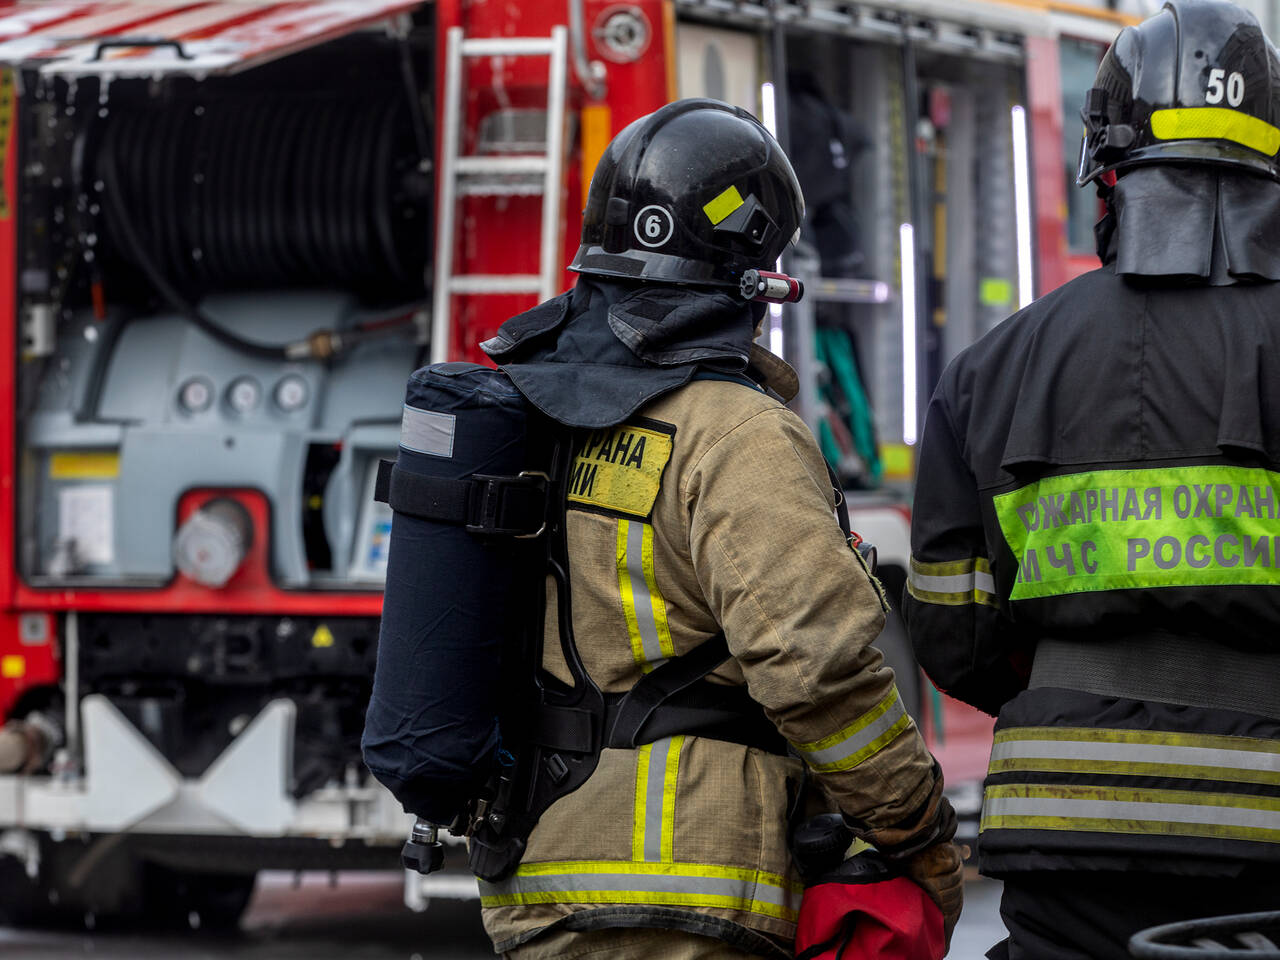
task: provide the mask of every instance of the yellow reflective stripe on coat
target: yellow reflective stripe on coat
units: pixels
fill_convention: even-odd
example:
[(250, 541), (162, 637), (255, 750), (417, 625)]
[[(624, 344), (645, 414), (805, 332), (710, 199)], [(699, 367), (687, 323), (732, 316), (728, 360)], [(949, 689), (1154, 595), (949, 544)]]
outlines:
[(990, 774), (1046, 772), (1157, 777), (1208, 781), (1258, 783), (1280, 787), (1280, 742), (1265, 739), (1142, 730), (1030, 727), (1005, 729), (996, 733), (989, 769)]
[(1232, 141), (1269, 156), (1275, 156), (1280, 149), (1280, 129), (1256, 117), (1233, 109), (1220, 107), (1195, 107), (1191, 108), (1173, 108), (1154, 111), (1150, 118), (1152, 134), (1162, 140), (1195, 139), (1218, 139)]
[(661, 739), (637, 749), (635, 802), (633, 828), (632, 857), (634, 861), (671, 862), (674, 858), (674, 833), (676, 788), (680, 756), (685, 740), (683, 735)]
[(962, 560), (931, 563), (921, 562), (912, 557), (909, 563), (907, 586), (911, 596), (921, 602), (953, 606), (977, 603), (994, 606), (997, 602), (994, 579), (991, 573), (990, 564), (986, 558), (970, 558)]
[(1069, 784), (1007, 784), (986, 788), (980, 830), (1013, 829), (1147, 835), (1185, 836), (1280, 843), (1280, 798), (1225, 793)]
[(895, 685), (882, 701), (872, 709), (838, 732), (817, 741), (795, 745), (811, 768), (819, 772), (848, 770), (872, 757), (911, 725), (911, 719), (904, 708)]
[(634, 658), (645, 673), (675, 654), (667, 619), (665, 601), (657, 586), (654, 565), (653, 526), (639, 521), (619, 520), (618, 525), (616, 559), (620, 594)]
[(797, 919), (804, 885), (767, 872), (717, 865), (612, 861), (565, 861), (522, 864), (513, 876), (498, 883), (479, 881), (482, 908), (551, 903), (583, 904), (645, 904), (737, 910), (793, 922)]

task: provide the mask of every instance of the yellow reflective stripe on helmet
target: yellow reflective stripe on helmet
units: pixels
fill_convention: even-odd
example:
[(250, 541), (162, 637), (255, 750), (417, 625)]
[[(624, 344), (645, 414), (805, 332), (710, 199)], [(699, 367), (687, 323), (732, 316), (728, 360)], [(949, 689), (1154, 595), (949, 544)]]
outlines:
[(1151, 115), (1151, 129), (1154, 136), (1162, 140), (1197, 139), (1216, 139), (1232, 141), (1269, 156), (1275, 156), (1280, 149), (1280, 129), (1254, 116), (1232, 109), (1220, 107), (1195, 107), (1191, 108), (1173, 108), (1154, 111)]
[(620, 595), (634, 659), (646, 673), (675, 653), (666, 615), (665, 601), (656, 584), (653, 551), (653, 530), (652, 525), (638, 521), (620, 520), (617, 533), (616, 558)]
[(632, 861), (669, 862), (673, 860), (673, 849), (676, 791), (680, 756), (685, 740), (684, 734), (673, 737), (664, 738), (641, 747), (636, 751), (636, 782), (633, 819), (632, 846)]
[(1011, 784), (986, 788), (980, 830), (1019, 829), (1208, 837), (1280, 843), (1280, 798), (1194, 791), (1055, 784)]
[(847, 770), (853, 768), (877, 753), (912, 724), (902, 704), (895, 685), (881, 702), (837, 733), (813, 742), (795, 745), (811, 768), (820, 772)]
[(637, 903), (731, 909), (795, 922), (804, 885), (767, 872), (713, 865), (674, 863), (643, 863), (608, 861), (564, 861), (521, 865), (513, 876), (498, 883), (479, 882), (482, 907), (554, 903), (626, 904)]
[(731, 185), (701, 208), (713, 225), (718, 225), (735, 211), (743, 205), (744, 201), (736, 187)]
[(1271, 784), (1280, 787), (1280, 743), (1250, 738), (1164, 733), (1157, 731), (1094, 730), (1084, 728), (1017, 728), (997, 733), (988, 773), (1051, 772), (1161, 777), (1196, 780)]
[(977, 603), (989, 605), (997, 605), (994, 580), (987, 558), (978, 558), (932, 563), (921, 562), (912, 557), (909, 564), (907, 586), (911, 596), (921, 602), (953, 606)]

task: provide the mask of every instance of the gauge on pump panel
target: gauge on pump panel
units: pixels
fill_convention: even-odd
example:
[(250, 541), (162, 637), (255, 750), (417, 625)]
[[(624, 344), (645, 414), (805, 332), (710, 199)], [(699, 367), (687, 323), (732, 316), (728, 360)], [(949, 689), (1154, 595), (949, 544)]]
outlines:
[(184, 411), (190, 413), (198, 413), (208, 409), (213, 400), (213, 389), (211, 384), (203, 378), (192, 378), (185, 382), (179, 390), (179, 402)]
[(292, 413), (304, 406), (308, 398), (308, 386), (304, 378), (299, 375), (291, 374), (280, 380), (274, 391), (274, 398), (277, 405), (283, 412)]
[(261, 387), (255, 379), (246, 376), (236, 379), (229, 387), (227, 393), (227, 403), (233, 412), (243, 415), (258, 407), (262, 394)]

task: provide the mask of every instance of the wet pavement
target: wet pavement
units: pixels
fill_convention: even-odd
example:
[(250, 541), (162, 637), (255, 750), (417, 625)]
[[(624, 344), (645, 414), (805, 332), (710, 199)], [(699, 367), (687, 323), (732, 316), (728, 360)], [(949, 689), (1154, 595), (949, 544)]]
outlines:
[[(478, 905), (473, 901), (435, 899), (424, 914), (414, 914), (403, 906), (402, 876), (397, 873), (339, 873), (335, 887), (326, 873), (305, 873), (296, 884), (293, 873), (263, 873), (239, 933), (229, 936), (119, 933), (41, 932), (0, 928), (0, 956), (7, 960), (46, 960), (87, 957), (109, 960), (169, 960), (223, 960), (234, 957), (238, 960), (469, 960), (494, 957), (480, 924)], [(999, 883), (975, 878), (966, 885), (966, 910), (953, 938), (951, 960), (980, 960), (991, 945), (1004, 936), (998, 915)]]

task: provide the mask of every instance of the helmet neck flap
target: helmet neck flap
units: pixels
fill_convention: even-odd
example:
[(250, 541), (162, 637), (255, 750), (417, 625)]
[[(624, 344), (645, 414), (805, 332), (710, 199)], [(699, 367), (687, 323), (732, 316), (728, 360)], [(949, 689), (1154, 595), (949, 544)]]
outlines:
[(1114, 188), (1100, 187), (1108, 202), (1108, 215), (1098, 224), (1098, 254), (1105, 264), (1114, 260), (1116, 274), (1206, 282), (1216, 286), (1280, 279), (1280, 184), (1259, 176), (1242, 175), (1213, 167), (1154, 165), (1135, 168), (1119, 178)]

